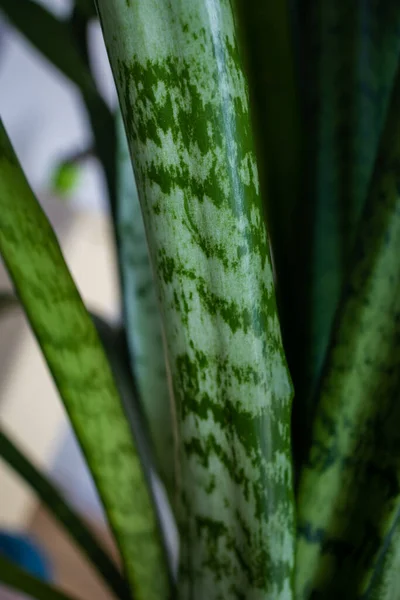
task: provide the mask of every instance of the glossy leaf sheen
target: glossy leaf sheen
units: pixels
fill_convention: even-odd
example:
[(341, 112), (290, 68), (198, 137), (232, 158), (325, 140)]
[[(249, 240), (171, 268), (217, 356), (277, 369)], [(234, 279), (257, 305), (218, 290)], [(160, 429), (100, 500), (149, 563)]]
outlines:
[(238, 49), (231, 6), (229, 0), (136, 0), (99, 0), (100, 15), (122, 107), (149, 244), (161, 301), (177, 414), (178, 484), (181, 490), (178, 513), (181, 535), (181, 597), (193, 600), (238, 598), (280, 600), (292, 598), (291, 583), (293, 567), (293, 509), (290, 449), (290, 412), (292, 391), (282, 347), (248, 109), (248, 93)]
[(128, 579), (137, 598), (146, 600), (167, 598), (168, 586), (165, 563), (156, 520), (139, 459), (120, 402), (110, 369), (91, 320), (81, 300), (66, 266), (55, 236), (45, 216), (27, 184), (2, 124), (0, 130), (0, 250), (31, 325), (52, 373), (90, 467), (122, 555)]
[(117, 193), (118, 197), (117, 220), (123, 287), (123, 296), (126, 322), (127, 336), (132, 359), (131, 364), (137, 380), (142, 404), (148, 423), (155, 451), (160, 474), (169, 492), (171, 500), (174, 500), (174, 457), (171, 406), (168, 387), (159, 304), (156, 294), (146, 235), (124, 128), (122, 118), (119, 118), (117, 137), (118, 143), (117, 166)]
[(334, 329), (334, 335), (322, 383), (311, 451), (300, 482), (298, 505), (299, 540), (297, 556), (297, 587), (300, 598), (307, 598), (313, 590), (313, 597), (354, 599), (364, 592), (369, 584), (387, 536), (392, 530), (400, 504), (400, 406), (398, 399), (400, 380), (400, 150), (400, 74), (398, 74), (387, 122), (367, 204), (362, 218), (352, 271)]

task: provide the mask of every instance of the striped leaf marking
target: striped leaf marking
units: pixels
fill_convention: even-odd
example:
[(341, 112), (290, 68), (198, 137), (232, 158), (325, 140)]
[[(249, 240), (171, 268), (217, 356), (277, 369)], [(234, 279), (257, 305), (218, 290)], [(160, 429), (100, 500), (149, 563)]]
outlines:
[(301, 245), (296, 257), (296, 269), (299, 274), (298, 301), (300, 308), (295, 311), (300, 346), (304, 350), (296, 357), (301, 369), (293, 373), (299, 409), (295, 416), (294, 425), (298, 432), (297, 437), (305, 439), (310, 403), (326, 354), (335, 313), (343, 291), (354, 246), (358, 223), (366, 201), (400, 55), (400, 5), (396, 2), (375, 0), (350, 2), (343, 0), (333, 2), (298, 0), (302, 63), (301, 82), (306, 108), (305, 130), (307, 134), (307, 188), (302, 208), (298, 216), (298, 227), (301, 233)]
[(398, 399), (400, 380), (400, 170), (400, 75), (398, 75), (368, 202), (361, 223), (360, 235), (356, 247), (355, 262), (338, 317), (330, 353), (322, 383), (309, 460), (303, 471), (299, 488), (298, 509), (299, 539), (297, 553), (297, 590), (299, 598), (308, 598), (312, 591), (315, 598), (336, 598), (339, 593), (350, 599), (358, 597), (368, 586), (379, 551), (392, 527), (400, 498), (400, 406)]
[(128, 579), (137, 599), (158, 600), (168, 597), (168, 581), (165, 562), (153, 507), (141, 466), (109, 367), (90, 317), (87, 312), (67, 268), (51, 226), (31, 191), (0, 121), (0, 251), (33, 330), (37, 338), (64, 403), (96, 484), (122, 555)]
[(282, 600), (292, 598), (291, 583), (293, 564), (293, 511), (290, 448), (290, 411), (292, 391), (282, 347), (249, 118), (247, 88), (238, 51), (231, 6), (229, 0), (137, 0), (99, 0), (100, 15), (122, 107), (162, 309), (177, 412), (180, 500), (181, 564), (180, 597), (193, 600), (237, 598)]
[(282, 332), (289, 364), (292, 357), (291, 374), (300, 361), (298, 349), (292, 348), (293, 329), (292, 322), (298, 315), (298, 282), (296, 278), (298, 267), (292, 268), (294, 262), (298, 262), (299, 249), (303, 243), (296, 213), (300, 200), (302, 151), (299, 93), (293, 46), (291, 4), (286, 0), (279, 0), (275, 2), (236, 0), (239, 28), (247, 57), (250, 96), (257, 144), (260, 181), (267, 216), (277, 283), (278, 302)]
[(121, 116), (118, 117), (118, 152), (117, 161), (118, 179), (117, 192), (118, 196), (117, 213), (117, 222), (122, 272), (124, 304), (128, 342), (131, 352), (132, 368), (136, 375), (143, 407), (147, 418), (155, 450), (160, 473), (172, 500), (174, 485), (174, 458), (171, 407), (168, 388), (161, 321), (146, 237), (126, 136)]

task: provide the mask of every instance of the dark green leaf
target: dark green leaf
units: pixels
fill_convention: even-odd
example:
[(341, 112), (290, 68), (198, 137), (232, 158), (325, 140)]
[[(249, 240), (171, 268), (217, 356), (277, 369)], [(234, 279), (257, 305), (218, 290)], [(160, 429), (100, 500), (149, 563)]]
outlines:
[(362, 600), (398, 600), (400, 592), (400, 516), (399, 516), (382, 549), (382, 555), (378, 561), (371, 585), (367, 592), (364, 594)]
[[(32, 0), (0, 0), (0, 7), (13, 24), (27, 39), (33, 46), (78, 87), (82, 95), (91, 124), (97, 153), (105, 172), (112, 211), (114, 214), (115, 208), (115, 131), (114, 118), (104, 101), (98, 92), (87, 64), (87, 49), (82, 47), (82, 38), (74, 39), (74, 29), (69, 22), (58, 19), (43, 7)], [(88, 22), (83, 19), (83, 27)]]
[(0, 457), (29, 485), (66, 532), (77, 544), (93, 565), (95, 569), (103, 579), (106, 585), (115, 593), (118, 598), (125, 599), (130, 598), (129, 589), (115, 566), (109, 557), (101, 547), (84, 522), (64, 500), (62, 496), (52, 484), (24, 455), (5, 433), (0, 428)]
[(295, 338), (292, 342), (294, 348), (293, 375), (296, 391), (294, 414), (295, 453), (299, 456), (299, 450), (308, 443), (316, 387), (325, 358), (333, 321), (348, 273), (359, 221), (368, 193), (400, 54), (400, 5), (390, 0), (358, 0), (354, 1), (296, 0), (299, 15), (298, 28), (301, 91), (305, 107), (304, 121), (306, 168), (306, 183), (303, 199), (295, 218), (298, 243), (294, 258), (297, 276), (293, 290), (296, 304), (293, 310), (292, 332)]
[(18, 592), (22, 592), (32, 598), (39, 600), (77, 600), (52, 586), (37, 579), (15, 565), (10, 561), (0, 555), (0, 582)]
[(57, 18), (39, 4), (31, 0), (0, 0), (0, 8), (12, 23), (29, 41), (35, 47), (84, 93), (92, 94), (95, 90), (93, 80), (80, 55), (72, 35), (67, 21), (63, 21)]
[(300, 481), (298, 504), (299, 539), (297, 561), (298, 597), (335, 599), (341, 596), (353, 600), (365, 592), (372, 578), (377, 561), (395, 522), (400, 498), (400, 330), (400, 71), (393, 92), (386, 125), (367, 203), (363, 213), (351, 271), (334, 328), (334, 333), (321, 385), (311, 450)]

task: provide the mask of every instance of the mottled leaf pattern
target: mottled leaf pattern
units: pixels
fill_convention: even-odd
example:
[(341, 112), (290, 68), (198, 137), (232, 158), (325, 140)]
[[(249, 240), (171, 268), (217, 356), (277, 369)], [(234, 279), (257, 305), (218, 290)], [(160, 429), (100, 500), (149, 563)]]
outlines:
[[(276, 275), (281, 324), (287, 352), (295, 350), (290, 345), (293, 325), (296, 325), (297, 303), (296, 287), (298, 283), (293, 263), (298, 260), (298, 253), (302, 243), (297, 217), (301, 195), (302, 139), (297, 74), (293, 47), (291, 3), (286, 0), (279, 0), (275, 2), (236, 0), (238, 14), (237, 25), (242, 38), (247, 61), (250, 85), (250, 96), (259, 160), (259, 171), (264, 204), (267, 215)], [(297, 351), (287, 357), (294, 362), (291, 373), (297, 364)]]
[(110, 370), (92, 322), (84, 306), (66, 266), (55, 236), (44, 214), (32, 193), (19, 165), (2, 125), (0, 123), (0, 251), (22, 304), (51, 371), (91, 470), (123, 558), (127, 576), (137, 599), (158, 600), (168, 597), (168, 578), (156, 519), (140, 463)]
[(179, 519), (181, 535), (180, 597), (194, 600), (235, 598), (280, 600), (290, 599), (293, 568), (293, 516), (290, 444), (290, 412), (292, 391), (282, 347), (267, 240), (261, 204), (248, 105), (248, 93), (238, 49), (231, 5), (228, 0), (137, 0), (106, 0), (97, 2), (120, 98), (161, 302), (177, 415), (178, 484), (180, 488)]
[(118, 198), (117, 221), (123, 288), (123, 296), (127, 335), (132, 361), (132, 368), (136, 376), (143, 408), (146, 416), (155, 450), (160, 473), (172, 500), (174, 500), (174, 456), (172, 426), (171, 405), (168, 388), (160, 312), (155, 288), (144, 226), (123, 123), (120, 116), (117, 134), (118, 146), (117, 165), (118, 177), (117, 192)]
[(296, 395), (294, 427), (297, 440), (305, 440), (305, 431), (312, 422), (311, 401), (325, 356), (333, 320), (342, 291), (353, 249), (359, 219), (366, 200), (400, 54), (400, 5), (390, 0), (338, 0), (333, 2), (322, 0), (297, 0), (301, 65), (300, 80), (306, 110), (304, 128), (307, 143), (305, 165), (307, 182), (304, 199), (296, 217), (299, 239), (295, 271), (298, 275), (296, 294), (297, 307), (293, 331), (296, 336), (296, 367), (293, 372)]
[(296, 566), (298, 598), (343, 598), (354, 599), (364, 592), (369, 583), (379, 551), (395, 520), (400, 498), (400, 405), (398, 398), (400, 383), (400, 76), (398, 75), (368, 201), (362, 218), (353, 267), (334, 329), (333, 341), (321, 386), (317, 416), (314, 426), (311, 451), (300, 481), (298, 504), (299, 539)]

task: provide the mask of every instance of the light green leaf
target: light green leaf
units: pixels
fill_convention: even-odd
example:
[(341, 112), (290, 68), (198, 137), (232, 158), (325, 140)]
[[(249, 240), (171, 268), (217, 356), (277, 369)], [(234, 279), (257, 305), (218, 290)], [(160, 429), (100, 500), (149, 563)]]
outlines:
[(66, 266), (53, 231), (29, 187), (2, 125), (0, 131), (0, 250), (17, 292), (63, 400), (95, 481), (123, 559), (127, 577), (137, 599), (158, 600), (168, 597), (168, 575), (153, 504), (108, 363), (99, 341), (93, 324), (84, 306)]
[(65, 162), (58, 165), (53, 175), (52, 182), (52, 187), (55, 192), (63, 196), (67, 196), (74, 192), (78, 186), (81, 173), (79, 164), (69, 162)]
[(118, 143), (117, 168), (118, 172), (117, 195), (118, 199), (117, 220), (122, 277), (124, 306), (127, 334), (132, 359), (131, 364), (138, 383), (140, 396), (151, 434), (160, 473), (172, 501), (174, 500), (174, 457), (171, 406), (169, 395), (159, 305), (156, 295), (145, 231), (123, 123), (121, 116), (118, 121), (117, 139)]
[(291, 385), (282, 348), (248, 107), (248, 90), (237, 45), (234, 20), (229, 0), (136, 0), (99, 0), (100, 17), (120, 98), (160, 300), (176, 409), (178, 484), (180, 488), (178, 515), (181, 537), (180, 598), (195, 600), (230, 598), (285, 600), (292, 598), (291, 585), (293, 571), (294, 531), (290, 437)]
[(0, 555), (0, 582), (16, 591), (26, 593), (32, 598), (39, 600), (77, 600), (52, 586), (41, 581), (26, 572), (15, 565), (10, 561)]
[(126, 599), (130, 598), (129, 590), (126, 583), (110, 558), (99, 544), (84, 522), (65, 501), (61, 495), (48, 479), (34, 466), (5, 433), (0, 428), (0, 457), (29, 485), (66, 532), (77, 544), (90, 561), (105, 583), (115, 593), (117, 598)]
[(298, 597), (335, 599), (341, 596), (354, 600), (367, 589), (382, 547), (393, 526), (400, 501), (400, 404), (398, 400), (400, 384), (400, 71), (391, 98), (391, 104), (367, 203), (362, 218), (351, 272), (334, 329), (334, 333), (321, 385), (316, 420), (314, 424), (311, 450), (300, 481), (298, 504), (299, 539), (296, 565)]

